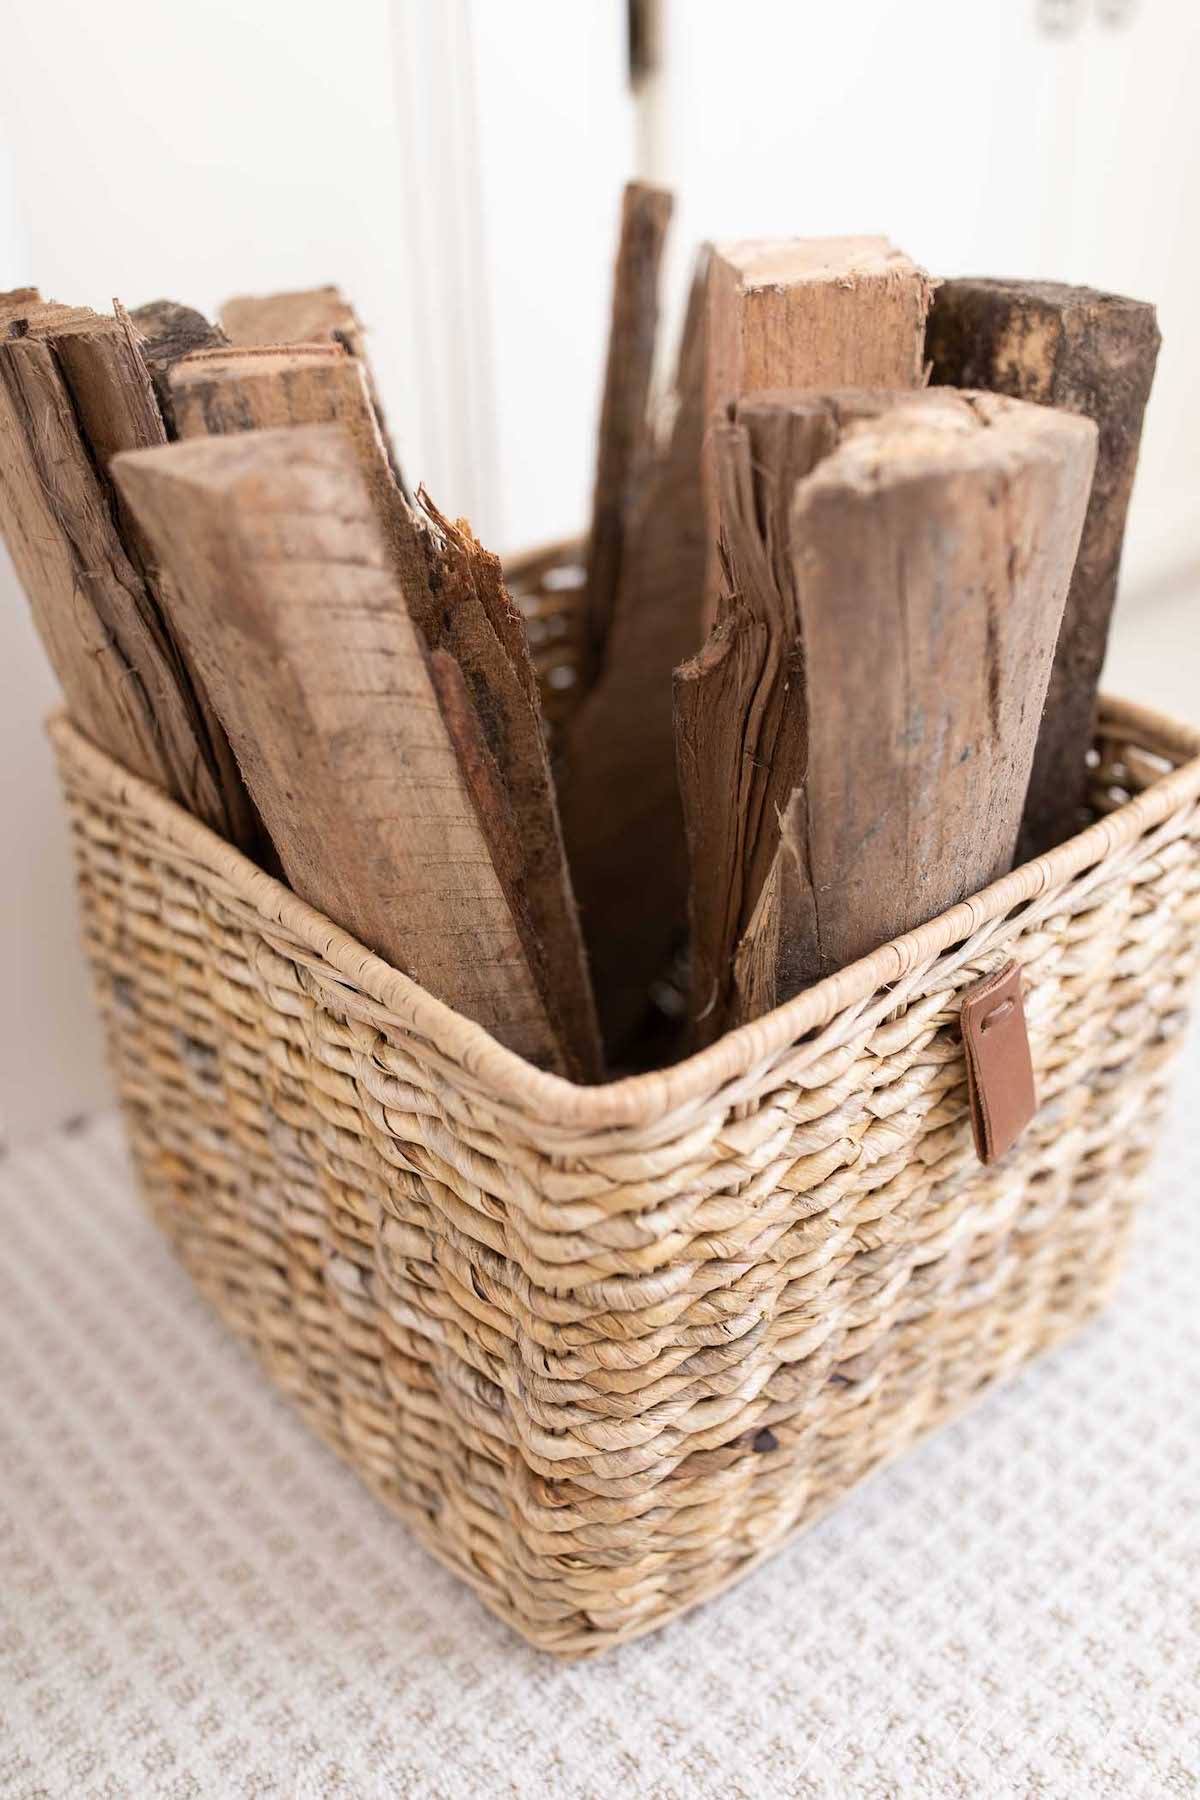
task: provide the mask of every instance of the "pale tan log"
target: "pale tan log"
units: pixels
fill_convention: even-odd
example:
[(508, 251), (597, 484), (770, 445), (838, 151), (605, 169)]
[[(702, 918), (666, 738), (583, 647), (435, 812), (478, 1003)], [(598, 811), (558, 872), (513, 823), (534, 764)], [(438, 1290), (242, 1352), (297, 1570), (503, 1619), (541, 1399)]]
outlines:
[(1061, 629), (1028, 794), (1022, 838), (1024, 854), (1040, 854), (1074, 834), (1086, 824), (1087, 757), (1094, 740), (1098, 688), (1116, 596), (1126, 520), (1137, 465), (1142, 426), (1161, 342), (1154, 306), (1124, 297), (1059, 283), (965, 278), (941, 283), (930, 317), (927, 341), (934, 382), (989, 389), (1084, 415), (1097, 423), (1099, 451), (1089, 507)]
[(720, 244), (714, 248), (709, 267), (709, 334), (706, 372), (708, 413), (748, 391), (787, 387), (917, 388), (923, 376), (925, 323), (932, 289), (927, 274), (885, 238), (864, 236), (815, 239), (759, 239)]
[(169, 383), (177, 433), (181, 439), (292, 426), (339, 424), (352, 439), (369, 489), (396, 556), (398, 571), (414, 586), (413, 522), (393, 476), (362, 364), (335, 341), (282, 348), (219, 348), (190, 354), (173, 366)]
[(700, 1040), (759, 1013), (970, 895), (1010, 868), (1059, 624), (1085, 512), (1095, 454), (1095, 429), (1087, 421), (988, 394), (959, 394), (944, 389), (921, 393), (750, 396), (718, 439), (728, 600), (712, 642), (677, 679), (681, 774), (692, 850), (694, 1013)]
[(396, 483), (404, 490), (403, 478), (366, 348), (366, 331), (356, 312), (337, 286), (328, 285), (313, 289), (292, 291), (268, 296), (237, 296), (224, 303), (219, 320), (231, 343), (240, 346), (293, 345), (325, 341), (341, 344), (362, 366), (382, 442)]
[(433, 602), (429, 584), (427, 549), (420, 524), (395, 479), (370, 393), (366, 368), (340, 344), (330, 339), (323, 343), (306, 343), (288, 348), (245, 347), (196, 352), (180, 360), (170, 372), (169, 385), (177, 435), (182, 439), (297, 426), (339, 425), (350, 437), (387, 542), (401, 591), (428, 648), (433, 646)]
[(364, 368), (338, 344), (331, 342), (284, 349), (227, 349), (184, 358), (170, 376), (176, 423), (181, 437), (335, 423), (350, 434), (389, 546), (400, 592), (428, 650), (441, 647), (458, 659), (505, 786), (507, 805), (482, 819), (494, 857), (504, 867), (515, 858), (523, 866), (527, 915), (541, 949), (535, 963), (545, 1003), (558, 1019), (570, 1070), (590, 1080), (599, 1074), (598, 1040), (575, 908), (563, 855), (524, 627), (504, 592), (498, 564), (469, 535), (434, 513), (438, 532), (431, 534), (395, 486), (370, 401)]
[(153, 542), (178, 596), (181, 625), (209, 687), (293, 888), (383, 957), (532, 1061), (559, 1070), (564, 1063), (535, 977), (529, 923), (515, 917), (441, 714), (424, 652), (398, 585), (355, 449), (341, 430), (293, 428), (183, 444), (119, 458), (114, 467), (119, 486)]
[[(781, 389), (878, 388), (892, 390), (921, 386), (924, 368), (924, 337), (932, 287), (926, 272), (883, 237), (848, 237), (744, 240), (715, 246), (709, 266), (704, 405), (706, 422), (748, 392)], [(707, 631), (715, 616), (719, 575), (716, 557), (717, 493), (711, 454), (704, 454), (704, 500), (708, 549), (703, 626)]]

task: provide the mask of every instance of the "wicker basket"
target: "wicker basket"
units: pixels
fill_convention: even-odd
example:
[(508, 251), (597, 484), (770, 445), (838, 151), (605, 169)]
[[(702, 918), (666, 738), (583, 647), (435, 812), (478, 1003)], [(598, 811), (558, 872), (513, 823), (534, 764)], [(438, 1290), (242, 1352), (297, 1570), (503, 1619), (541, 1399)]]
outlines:
[[(677, 1067), (588, 1090), (536, 1071), (375, 957), (58, 719), (52, 727), (73, 825), (86, 938), (131, 1142), (148, 1202), (198, 1282), (311, 1423), (485, 1600), (532, 1642), (563, 1655), (587, 1654), (650, 1629), (733, 1580), (987, 1384), (1080, 1325), (1110, 1293), (1187, 1007), (1200, 923), (1200, 738), (1145, 711), (1106, 705), (1094, 781), (1097, 823), (1071, 842)], [(957, 1024), (961, 991), (1015, 955), (1022, 965), (1041, 1108), (1014, 1151), (985, 1168), (974, 1152)], [(561, 551), (526, 566), (524, 583), (554, 702), (569, 704), (572, 565)]]

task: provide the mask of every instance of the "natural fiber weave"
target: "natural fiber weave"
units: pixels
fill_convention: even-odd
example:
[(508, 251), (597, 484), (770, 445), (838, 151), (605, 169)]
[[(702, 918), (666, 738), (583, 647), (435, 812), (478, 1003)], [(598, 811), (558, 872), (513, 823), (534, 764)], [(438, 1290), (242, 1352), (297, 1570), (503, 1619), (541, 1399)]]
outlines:
[[(52, 727), (73, 824), (86, 939), (132, 1146), (148, 1201), (194, 1276), (311, 1422), (485, 1599), (531, 1641), (564, 1655), (588, 1653), (650, 1629), (732, 1580), (992, 1380), (1078, 1326), (1110, 1292), (1188, 1002), (1200, 921), (1200, 738), (1137, 708), (1107, 705), (1094, 780), (1098, 823), (1068, 844), (677, 1067), (589, 1090), (534, 1070), (376, 958), (58, 719)], [(1022, 964), (1041, 1109), (1013, 1152), (984, 1169), (973, 1150), (957, 1021), (961, 991), (1014, 955)]]

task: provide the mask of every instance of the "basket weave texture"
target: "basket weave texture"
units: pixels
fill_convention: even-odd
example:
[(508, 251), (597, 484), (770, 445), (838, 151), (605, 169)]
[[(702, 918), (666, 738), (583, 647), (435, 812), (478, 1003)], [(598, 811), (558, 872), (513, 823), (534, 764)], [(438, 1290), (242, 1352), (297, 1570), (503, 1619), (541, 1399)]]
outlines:
[[(532, 1642), (563, 1655), (587, 1654), (648, 1630), (728, 1583), (993, 1380), (1079, 1326), (1109, 1295), (1187, 1008), (1200, 926), (1200, 737), (1136, 708), (1110, 701), (1101, 720), (1093, 827), (1053, 853), (674, 1068), (588, 1090), (535, 1070), (389, 967), (58, 719), (51, 727), (71, 816), (86, 940), (133, 1153), (147, 1201), (200, 1286), (311, 1423), (488, 1603)], [(1013, 957), (1021, 961), (1041, 1108), (1015, 1149), (985, 1169), (973, 1149), (958, 1019), (962, 991)]]

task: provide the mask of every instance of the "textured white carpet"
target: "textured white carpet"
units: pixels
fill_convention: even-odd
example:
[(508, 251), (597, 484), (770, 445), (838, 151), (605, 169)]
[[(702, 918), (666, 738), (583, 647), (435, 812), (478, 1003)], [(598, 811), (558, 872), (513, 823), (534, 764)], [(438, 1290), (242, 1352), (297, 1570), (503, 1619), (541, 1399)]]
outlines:
[(838, 1513), (726, 1597), (599, 1664), (564, 1668), (524, 1648), (386, 1514), (302, 1427), (208, 1313), (136, 1206), (115, 1123), (108, 1118), (0, 1165), (0, 1795), (20, 1800), (184, 1800), (250, 1796), (360, 1800), (374, 1796), (767, 1800), (771, 1797), (1158, 1797), (1200, 1795), (1200, 1054), (1193, 1045), (1180, 1084), (1174, 1124), (1125, 1283), (1108, 1317), (845, 1503)]

